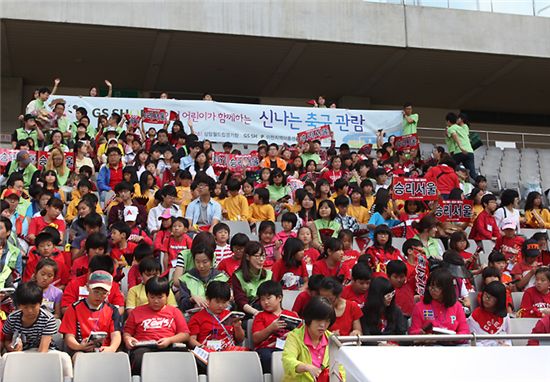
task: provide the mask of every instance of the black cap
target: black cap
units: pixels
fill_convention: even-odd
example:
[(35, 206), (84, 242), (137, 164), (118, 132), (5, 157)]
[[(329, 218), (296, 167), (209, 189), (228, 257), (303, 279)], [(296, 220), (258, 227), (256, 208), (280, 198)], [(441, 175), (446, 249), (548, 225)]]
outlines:
[(533, 257), (537, 257), (541, 254), (540, 247), (537, 240), (531, 239), (524, 241), (522, 248), (522, 252), (524, 256)]

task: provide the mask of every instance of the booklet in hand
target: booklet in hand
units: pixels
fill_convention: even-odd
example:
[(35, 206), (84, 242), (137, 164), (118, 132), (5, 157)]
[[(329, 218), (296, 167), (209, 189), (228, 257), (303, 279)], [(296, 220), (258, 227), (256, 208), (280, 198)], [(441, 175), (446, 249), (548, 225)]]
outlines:
[(285, 329), (292, 330), (296, 328), (302, 323), (302, 319), (295, 317), (290, 316), (283, 314), (279, 315), (279, 320), (284, 321), (286, 325)]
[(106, 338), (107, 336), (107, 332), (98, 331), (96, 332), (91, 332), (89, 337), (88, 338), (88, 342), (92, 342), (96, 348), (101, 348), (99, 347), (103, 346), (103, 342)]
[(234, 321), (241, 320), (246, 316), (246, 314), (242, 312), (236, 311), (232, 311), (220, 321), (223, 325), (232, 325)]
[(432, 331), (434, 332), (432, 333), (438, 334), (455, 335), (456, 333), (455, 331), (444, 328), (437, 327), (433, 327)]

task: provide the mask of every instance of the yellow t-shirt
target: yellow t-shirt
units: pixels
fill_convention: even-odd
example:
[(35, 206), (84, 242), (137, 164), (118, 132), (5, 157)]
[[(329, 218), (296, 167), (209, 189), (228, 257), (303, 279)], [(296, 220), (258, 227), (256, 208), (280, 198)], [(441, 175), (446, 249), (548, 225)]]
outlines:
[(226, 211), (226, 216), (228, 220), (233, 221), (248, 221), (251, 215), (250, 210), (247, 199), (243, 195), (239, 194), (235, 196), (229, 196), (225, 198), (223, 206)]
[[(145, 284), (140, 284), (131, 288), (128, 293), (126, 300), (126, 309), (131, 309), (148, 303), (147, 296), (145, 290)], [(173, 292), (170, 290), (167, 303), (169, 305), (177, 307), (177, 303), (174, 296)]]
[(361, 205), (357, 206), (349, 205), (348, 210), (348, 215), (353, 217), (357, 220), (359, 224), (367, 224), (370, 218), (370, 214), (368, 209), (365, 207)]
[(271, 221), (275, 222), (275, 213), (273, 207), (269, 204), (261, 205), (251, 204), (250, 206), (251, 214), (250, 222), (254, 222)]

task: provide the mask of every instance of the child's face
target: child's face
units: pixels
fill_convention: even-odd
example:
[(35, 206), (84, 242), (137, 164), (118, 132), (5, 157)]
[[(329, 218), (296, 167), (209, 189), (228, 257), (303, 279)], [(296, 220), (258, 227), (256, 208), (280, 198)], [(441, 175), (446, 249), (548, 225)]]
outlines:
[(282, 223), (282, 227), (285, 232), (290, 232), (294, 228), (292, 223), (287, 221), (283, 221)]
[(114, 245), (120, 243), (123, 238), (123, 235), (118, 230), (114, 229), (111, 232), (111, 239)]
[(389, 240), (389, 235), (386, 233), (378, 233), (376, 236), (377, 241), (380, 246), (384, 246)]
[(39, 253), (44, 257), (50, 257), (53, 253), (55, 247), (51, 241), (45, 241), (40, 243), (37, 247)]
[(329, 219), (331, 214), (331, 210), (329, 206), (325, 203), (321, 205), (321, 206), (319, 209), (319, 216), (324, 219)]
[(405, 284), (406, 280), (406, 275), (404, 274), (395, 274), (395, 273), (388, 277), (394, 289), (398, 289), (402, 287)]
[(235, 258), (239, 260), (242, 259), (242, 258), (244, 254), (244, 246), (233, 246), (232, 251)]
[(493, 296), (486, 292), (483, 292), (482, 297), (482, 304), (484, 309), (488, 311), (493, 311), (496, 307), (497, 302), (497, 298)]
[(165, 229), (170, 229), (172, 225), (172, 220), (170, 219), (162, 219), (161, 224), (161, 226)]
[(487, 182), (485, 181), (480, 181), (478, 184), (478, 188), (480, 188), (480, 189), (485, 191), (487, 188)]
[(260, 198), (257, 194), (254, 194), (253, 196), (253, 200), (254, 204), (258, 205), (262, 205), (263, 204)]
[(279, 309), (281, 306), (282, 296), (268, 295), (266, 296), (261, 296), (260, 299), (260, 303), (263, 310), (267, 312), (273, 312)]
[(315, 194), (315, 190), (314, 189), (311, 185), (308, 185), (303, 188), (309, 193), (313, 195)]
[(348, 206), (344, 205), (337, 205), (338, 213), (342, 216), (346, 216), (347, 214)]
[(322, 184), (324, 185), (321, 185), (320, 189), (321, 193), (328, 194), (330, 191), (330, 185), (326, 184)]
[(344, 251), (340, 249), (341, 250), (337, 250), (333, 251), (329, 249), (328, 251), (327, 249), (328, 255), (329, 257), (336, 262), (339, 263), (342, 261), (344, 253)]
[(201, 275), (208, 274), (212, 268), (212, 262), (208, 256), (203, 253), (199, 253), (195, 255), (194, 263), (196, 268)]
[(144, 286), (147, 282), (147, 281), (153, 277), (158, 276), (160, 276), (160, 272), (158, 271), (146, 271), (143, 273), (141, 273), (142, 283)]
[(220, 244), (225, 244), (228, 242), (229, 238), (229, 233), (227, 230), (223, 229), (217, 232), (216, 231), (215, 238), (217, 243)]
[(262, 243), (266, 243), (270, 244), (273, 242), (273, 238), (275, 234), (273, 230), (271, 228), (267, 228), (260, 233), (260, 238), (262, 242)]
[(465, 240), (459, 240), (456, 245), (457, 249), (460, 251), (464, 251), (466, 249), (468, 242)]
[(94, 306), (98, 306), (108, 298), (109, 292), (103, 288), (97, 287), (93, 289), (88, 286), (88, 288), (89, 294), (87, 298), (90, 305)]
[(371, 280), (353, 280), (351, 285), (353, 290), (356, 294), (365, 294), (368, 292), (370, 285)]
[(52, 206), (47, 206), (49, 207), (46, 207), (47, 214), (50, 219), (55, 219), (59, 216), (60, 212), (60, 209), (57, 208)]
[(547, 294), (549, 292), (550, 288), (550, 281), (545, 274), (540, 273), (536, 275), (535, 280), (535, 286), (537, 290), (538, 291), (543, 294)]
[(378, 184), (382, 185), (386, 183), (387, 179), (387, 175), (383, 174), (384, 175), (379, 175), (376, 179)]
[(36, 282), (39, 287), (43, 289), (45, 289), (54, 281), (55, 275), (55, 271), (53, 267), (51, 266), (45, 266), (36, 272), (35, 276)]
[(363, 193), (366, 195), (371, 195), (373, 191), (373, 187), (369, 185), (363, 187)]
[(314, 201), (307, 196), (302, 200), (301, 207), (307, 210), (312, 209), (314, 205)]
[(84, 217), (91, 213), (91, 209), (89, 207), (86, 203), (80, 203), (78, 206), (78, 211), (79, 217)]
[(148, 304), (150, 308), (154, 311), (160, 311), (163, 307), (167, 305), (168, 295), (163, 293), (163, 294), (158, 295), (149, 293), (147, 295)]
[(508, 238), (514, 238), (515, 236), (515, 230), (513, 229), (505, 229), (504, 231), (503, 229), (504, 236)]
[(353, 245), (352, 238), (347, 235), (344, 235), (341, 240), (343, 245), (344, 250), (348, 250), (352, 248), (352, 243)]
[(221, 314), (227, 307), (228, 303), (228, 301), (222, 299), (216, 298), (212, 298), (214, 299), (208, 299), (208, 302), (209, 308), (212, 312), (213, 313), (217, 315)]
[(95, 256), (101, 256), (105, 255), (105, 249), (102, 247), (98, 248), (89, 248), (88, 250), (88, 254), (89, 258), (93, 258)]
[(498, 261), (493, 263), (492, 266), (499, 270), (502, 273), (505, 269), (507, 265), (506, 261), (504, 260), (500, 261)]
[(298, 237), (304, 244), (308, 244), (311, 243), (312, 239), (312, 237), (310, 229), (304, 228), (299, 230)]
[(254, 189), (253, 188), (249, 183), (244, 183), (242, 187), (243, 187), (243, 192), (248, 195), (252, 193)]
[(36, 321), (39, 315), (40, 311), (41, 304), (39, 303), (37, 304), (19, 304), (18, 307), (21, 310), (23, 318), (25, 321), (29, 321), (33, 322)]
[(358, 204), (361, 202), (361, 194), (357, 192), (353, 192), (351, 196), (351, 200), (353, 202), (351, 203)]
[(497, 202), (494, 200), (492, 200), (487, 203), (487, 208), (488, 212), (492, 214), (496, 211), (497, 207)]
[(264, 181), (269, 181), (270, 175), (271, 173), (269, 169), (265, 169), (267, 170), (262, 170), (261, 175), (261, 180)]
[(172, 224), (171, 231), (173, 236), (178, 237), (182, 236), (186, 231), (186, 229), (183, 223), (179, 221), (177, 221)]

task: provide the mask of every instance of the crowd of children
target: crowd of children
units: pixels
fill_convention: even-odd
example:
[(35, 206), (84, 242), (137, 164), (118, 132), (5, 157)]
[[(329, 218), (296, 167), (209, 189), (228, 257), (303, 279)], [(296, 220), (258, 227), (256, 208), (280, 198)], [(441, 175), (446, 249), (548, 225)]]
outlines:
[[(140, 374), (143, 355), (150, 351), (195, 349), (200, 368), (206, 365), (208, 351), (244, 350), (246, 325), (251, 325), (250, 347), (258, 352), (265, 372), (270, 372), (272, 352), (285, 349), (284, 365), (295, 365), (287, 374), (319, 373), (321, 361), (305, 366), (293, 362), (298, 334), (309, 350), (308, 341), (323, 341), (322, 333), (328, 330), (339, 335), (453, 333), (509, 333), (509, 315), (547, 318), (550, 314), (550, 260), (545, 232), (526, 239), (520, 235), (520, 226), (547, 228), (548, 215), (539, 194), (529, 195), (525, 220), (519, 213), (517, 192), (504, 190), (499, 208), (497, 197), (487, 191), (483, 176), (470, 179), (465, 168), (457, 166), (460, 158), (438, 146), (432, 159), (421, 159), (416, 149), (394, 152), (392, 136), (375, 151), (366, 146), (355, 152), (346, 144), (322, 150), (319, 140), (291, 146), (260, 141), (252, 154), (260, 156), (261, 170), (236, 173), (209, 165), (214, 151), (211, 141), (200, 142), (192, 130), (188, 135), (179, 120), (157, 132), (134, 127), (117, 113), (100, 118), (97, 128), (91, 125), (85, 108), (78, 108), (76, 122), (60, 135), (58, 122), (38, 125), (34, 114), (25, 115), (14, 137), (14, 149), (19, 150), (15, 160), (5, 168), (0, 223), (0, 297), (2, 301), (4, 349), (8, 352), (36, 349), (40, 352), (63, 351), (72, 356), (79, 352), (128, 350), (134, 374)], [(472, 221), (460, 225), (440, 222), (434, 215), (435, 204), (400, 200), (393, 195), (390, 178), (394, 175), (435, 178), (442, 199), (469, 198), (475, 201)], [(57, 150), (61, 163), (52, 160), (40, 171), (29, 161), (29, 152), (42, 144)], [(479, 254), (484, 239), (496, 243), (485, 270)], [(74, 148), (79, 165), (67, 174), (64, 152)], [(404, 113), (407, 129), (414, 131), (419, 116), (411, 114), (412, 106), (406, 105)], [(285, 290), (298, 292), (292, 310), (281, 307)], [(512, 312), (511, 291), (525, 291), (519, 312)], [(247, 223), (255, 236), (231, 230), (231, 221)], [(66, 375), (70, 377), (70, 358), (63, 357)], [(222, 146), (226, 153), (238, 153), (228, 142)], [(402, 246), (393, 246), (395, 236), (407, 239)], [(62, 344), (51, 340), (58, 332), (64, 336)], [(289, 335), (295, 347), (289, 350), (284, 341)], [(461, 126), (451, 125), (449, 139)], [(478, 249), (469, 247), (468, 238), (478, 243)], [(472, 301), (470, 293), (478, 291), (478, 301)], [(474, 275), (483, 280), (477, 289)], [(493, 346), (507, 341), (491, 341)]]

